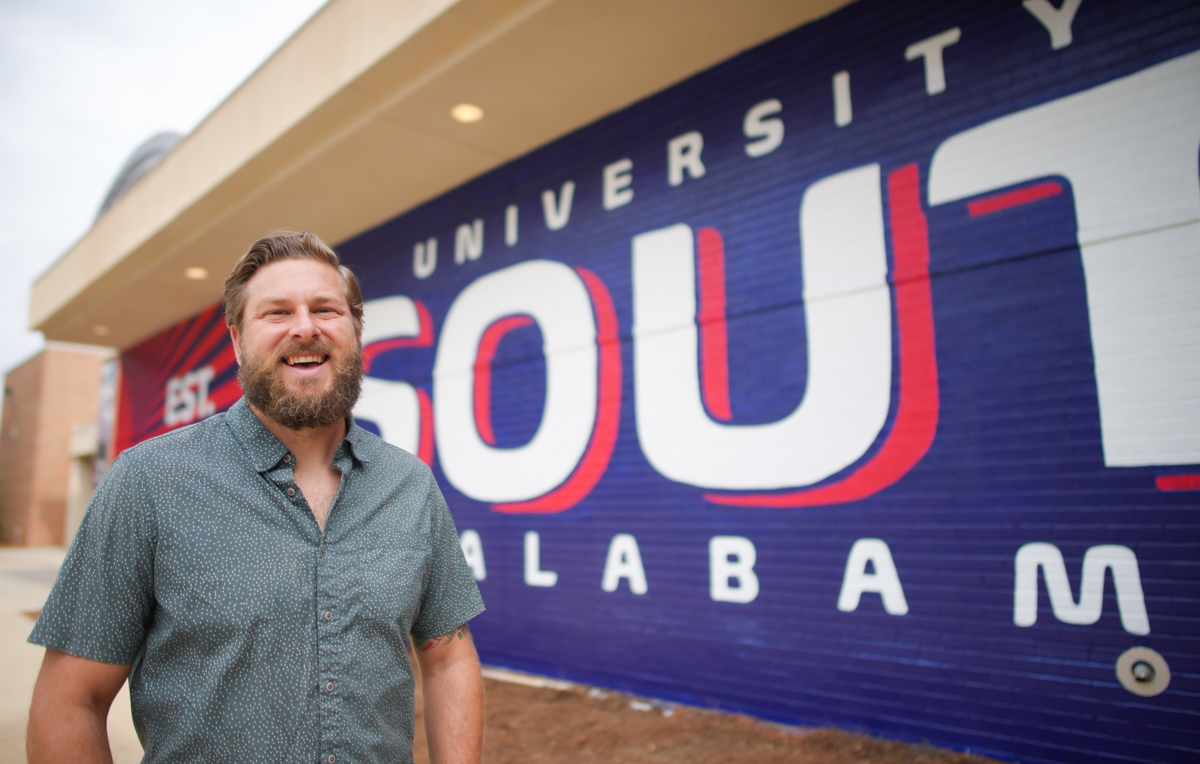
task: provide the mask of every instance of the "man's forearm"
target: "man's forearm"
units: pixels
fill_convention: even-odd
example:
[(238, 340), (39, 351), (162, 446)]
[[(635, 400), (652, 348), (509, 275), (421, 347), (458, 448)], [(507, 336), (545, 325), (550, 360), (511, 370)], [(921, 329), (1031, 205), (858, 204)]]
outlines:
[(424, 720), (431, 764), (477, 764), (482, 759), (483, 703), (482, 684), (478, 659), (468, 641), (464, 646), (470, 649), (423, 672)]
[(47, 649), (35, 686), (30, 710), (26, 744), (28, 761), (32, 764), (111, 764), (112, 760), (107, 732), (107, 716), (113, 700), (130, 672), (130, 666), (101, 663)]
[(26, 743), (28, 763), (33, 764), (111, 764), (112, 760), (107, 731), (107, 707), (103, 710), (88, 706), (66, 705), (55, 708), (48, 707), (49, 704), (35, 702), (31, 708)]

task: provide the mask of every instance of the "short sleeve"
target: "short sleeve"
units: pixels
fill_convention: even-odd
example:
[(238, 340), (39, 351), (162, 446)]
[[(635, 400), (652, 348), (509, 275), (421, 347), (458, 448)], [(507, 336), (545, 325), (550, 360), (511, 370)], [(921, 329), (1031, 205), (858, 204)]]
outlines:
[(424, 510), (429, 514), (431, 555), (418, 614), (412, 626), (411, 633), (416, 639), (427, 639), (448, 633), (480, 614), (485, 608), (472, 572), (463, 554), (455, 526), (443, 496), (431, 476)]
[(131, 664), (141, 649), (153, 614), (153, 568), (155, 539), (154, 508), (150, 491), (136, 464), (136, 458), (126, 452), (112, 464), (95, 492), (47, 601), (28, 641), (79, 657), (112, 664)]

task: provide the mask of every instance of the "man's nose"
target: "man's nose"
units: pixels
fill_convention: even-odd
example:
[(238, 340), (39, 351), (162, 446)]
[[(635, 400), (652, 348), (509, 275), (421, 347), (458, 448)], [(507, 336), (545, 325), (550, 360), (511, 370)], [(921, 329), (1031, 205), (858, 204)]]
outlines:
[(304, 310), (296, 311), (292, 324), (290, 333), (294, 338), (306, 340), (314, 338), (319, 335), (319, 328), (308, 311)]

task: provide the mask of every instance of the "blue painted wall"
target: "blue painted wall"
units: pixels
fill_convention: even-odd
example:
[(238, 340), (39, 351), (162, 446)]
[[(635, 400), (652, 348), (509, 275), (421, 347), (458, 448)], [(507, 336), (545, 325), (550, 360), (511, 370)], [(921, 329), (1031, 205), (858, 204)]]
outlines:
[[(1070, 45), (1054, 50), (1048, 29), (1016, 1), (965, 4), (861, 2), (754, 49), (477, 179), (340, 247), (373, 298), (403, 294), (427, 305), (437, 331), (462, 289), (486, 274), (538, 257), (591, 269), (611, 291), (621, 336), (623, 378), (619, 436), (603, 477), (581, 503), (556, 514), (505, 514), (463, 494), (437, 470), (460, 528), (478, 532), (488, 576), (480, 584), (489, 609), (473, 626), (485, 661), (695, 704), (719, 706), (795, 723), (830, 723), (931, 740), (1026, 761), (1186, 761), (1200, 749), (1197, 667), (1200, 493), (1159, 491), (1158, 476), (1200, 472), (1193, 463), (1106, 468), (1072, 182), (1052, 167), (1044, 173), (1063, 193), (974, 217), (963, 200), (930, 207), (927, 191), (932, 158), (941, 143), (976, 126), (1141, 72), (1200, 49), (1200, 8), (1190, 3), (1084, 2), (1072, 20)], [(796, 408), (805, 391), (806, 363), (798, 210), (805, 188), (835, 173), (877, 162), (885, 175), (916, 162), (928, 236), (940, 408), (933, 444), (907, 475), (860, 501), (795, 508), (732, 507), (706, 501), (704, 488), (674, 482), (655, 471), (640, 446), (636, 419), (631, 242), (636, 235), (681, 223), (718, 229), (725, 242), (730, 404), (736, 425), (775, 422)], [(1089, 626), (1058, 621), (1042, 584), (1035, 625), (1014, 624), (1015, 555), (1029, 542), (1049, 542), (1062, 551), (1073, 594), (1080, 596), (1082, 556), (1094, 545), (1123, 545), (1136, 554), (1151, 633), (1137, 636), (1123, 629), (1109, 572), (1099, 621)], [(505, 334), (493, 363), (492, 416), (499, 447), (526, 444), (541, 421), (546, 371), (536, 327)], [(849, 551), (858, 538), (882, 538), (890, 550), (909, 610), (903, 617), (885, 612), (880, 594), (865, 593), (853, 613), (837, 610)], [(747, 537), (755, 545), (759, 595), (746, 605), (710, 599), (709, 538), (720, 535)], [(1137, 644), (1164, 655), (1173, 677), (1166, 693), (1144, 699), (1121, 688), (1113, 669), (1119, 654)], [(635, 536), (647, 582), (647, 594), (601, 590), (609, 541), (622, 532)], [(437, 348), (399, 350), (377, 357), (373, 375), (408, 381), (437, 396), (431, 377)], [(766, 156), (748, 157), (742, 121), (751, 106), (778, 98), (784, 141)], [(957, 26), (961, 40), (943, 49), (945, 91), (929, 96), (923, 59), (904, 60), (907, 47)], [(691, 130), (702, 133), (705, 176), (668, 184), (668, 141)], [(632, 160), (632, 202), (604, 210), (602, 169), (625, 157)], [(546, 227), (540, 196), (576, 183), (569, 223), (557, 232)], [(558, 572), (554, 588), (525, 584), (523, 538), (531, 529), (540, 535), (540, 569)], [(483, 250), (478, 260), (452, 261), (456, 228), (483, 219)], [(841, 70), (850, 75), (852, 122), (835, 125), (832, 77)], [(424, 280), (413, 274), (413, 245), (437, 238), (438, 268)], [(896, 367), (888, 423), (869, 452), (828, 484), (868, 462), (895, 423), (900, 369)], [(519, 206), (519, 241), (504, 245), (506, 206)], [(1196, 310), (1200, 295), (1192, 292), (1166, 310)]]
[[(1191, 2), (1085, 2), (1035, 14), (1014, 0), (965, 4), (862, 1), (741, 55), (495, 170), (340, 246), (366, 288), (371, 385), (359, 421), (432, 461), (477, 570), (488, 611), (472, 624), (485, 662), (795, 723), (841, 725), (1029, 761), (1193, 761), (1200, 749), (1200, 555), (1200, 394), (1200, 195), (1195, 194), (1200, 133), (1200, 7)], [(656, 309), (678, 316), (677, 277), (713, 267), (698, 239), (713, 228), (724, 242), (724, 309), (697, 331), (695, 320), (649, 329)], [(667, 352), (699, 341), (681, 378), (702, 378), (703, 417), (674, 442), (664, 403), (690, 395), (675, 379), (652, 373), (655, 335)], [(1136, 695), (1118, 682), (1117, 659), (1135, 645), (1154, 649), (1159, 695)], [(746, 112), (776, 98), (784, 138), (759, 157), (747, 153)], [(669, 142), (692, 131), (701, 134), (703, 175), (670, 184)], [(626, 158), (632, 201), (605, 209), (603, 170)], [(733, 460), (740, 437), (763, 454), (736, 475), (686, 465)], [(808, 404), (819, 425), (774, 436), (768, 429)], [(834, 76), (847, 71), (852, 119), (835, 123)], [(575, 184), (566, 225), (551, 231), (542, 194), (561, 212), (566, 182)], [(570, 369), (571, 342), (543, 347), (555, 334), (580, 340), (591, 365)], [(549, 429), (567, 434), (531, 462), (519, 456)], [(636, 283), (638, 240), (646, 264), (673, 262), (657, 279)], [(709, 557), (713, 537), (743, 538), (740, 555)], [(952, 29), (939, 48), (944, 89), (939, 90), (935, 50), (905, 51)], [(609, 546), (620, 533), (633, 536), (639, 560)], [(604, 319), (615, 318), (619, 355), (602, 341)], [(506, 244), (506, 208), (517, 206), (516, 243)], [(669, 228), (681, 236), (665, 245), (640, 236)], [(688, 293), (711, 309), (713, 281)], [(1047, 546), (1065, 561), (1069, 601)], [(817, 398), (816, 368), (837, 383)], [(523, 281), (517, 268), (535, 261), (549, 265)], [(720, 412), (722, 369), (727, 377), (729, 417)], [(846, 262), (882, 262), (879, 278)], [(821, 312), (820, 300), (848, 309), (835, 319)], [(853, 294), (871, 294), (874, 308), (854, 309)], [(814, 347), (817, 330), (845, 342)], [(537, 319), (493, 328), (510, 314)], [(804, 292), (829, 272), (822, 296)], [(725, 357), (712, 333), (723, 326)], [(537, 533), (536, 562), (525, 539)]]

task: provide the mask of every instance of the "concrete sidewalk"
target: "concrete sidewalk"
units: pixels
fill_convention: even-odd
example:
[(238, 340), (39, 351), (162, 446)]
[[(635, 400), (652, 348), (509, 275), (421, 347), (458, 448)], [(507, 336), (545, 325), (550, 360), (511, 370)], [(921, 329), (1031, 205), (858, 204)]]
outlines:
[[(0, 675), (8, 677), (8, 690), (0, 695), (0, 764), (25, 763), (25, 732), (31, 696), (44, 650), (26, 642), (35, 621), (26, 614), (39, 611), (50, 591), (65, 553), (62, 547), (35, 548), (3, 547), (0, 551)], [(127, 684), (116, 699), (109, 716), (109, 735), (115, 764), (134, 764), (142, 759), (142, 749), (134, 730), (130, 713)]]

